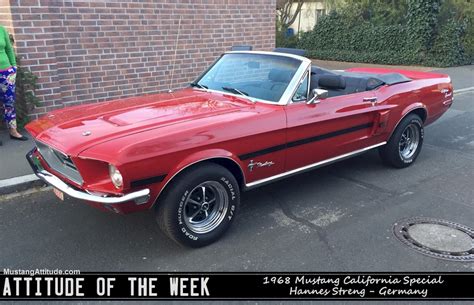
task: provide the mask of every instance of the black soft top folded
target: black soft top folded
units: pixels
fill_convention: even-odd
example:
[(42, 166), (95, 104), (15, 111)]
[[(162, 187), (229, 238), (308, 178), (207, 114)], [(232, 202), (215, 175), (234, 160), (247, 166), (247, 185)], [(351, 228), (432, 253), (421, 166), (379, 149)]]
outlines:
[(349, 94), (366, 91), (374, 90), (383, 85), (391, 85), (408, 82), (413, 80), (399, 73), (377, 74), (367, 73), (347, 72), (343, 71), (329, 70), (316, 66), (312, 66), (311, 71), (311, 88), (321, 88), (329, 90), (329, 96), (333, 96)]

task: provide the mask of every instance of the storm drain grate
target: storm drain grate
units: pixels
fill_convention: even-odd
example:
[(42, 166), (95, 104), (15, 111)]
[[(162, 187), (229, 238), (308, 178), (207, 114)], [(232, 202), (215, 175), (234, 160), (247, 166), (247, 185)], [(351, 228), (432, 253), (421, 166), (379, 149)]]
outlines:
[(470, 261), (474, 261), (474, 230), (466, 226), (449, 221), (422, 217), (415, 217), (402, 220), (394, 224), (393, 230), (396, 237), (403, 243), (409, 247), (421, 253), (435, 258), (465, 262)]

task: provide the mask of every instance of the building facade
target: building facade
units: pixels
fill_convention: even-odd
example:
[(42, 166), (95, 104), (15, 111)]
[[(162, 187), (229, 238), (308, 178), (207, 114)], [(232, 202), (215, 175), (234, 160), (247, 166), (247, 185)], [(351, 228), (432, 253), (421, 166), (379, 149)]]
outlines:
[[(307, 0), (302, 4), (301, 10), (294, 23), (289, 27), (293, 29), (294, 33), (303, 32), (309, 31), (313, 29), (317, 22), (320, 17), (327, 14), (330, 10), (328, 1), (322, 0)], [(297, 3), (292, 4), (292, 12), (296, 11)]]
[(65, 0), (0, 0), (0, 21), (15, 38), (15, 48), (23, 66), (29, 67), (32, 72), (39, 77), (37, 94), (42, 103), (30, 114), (34, 118), (57, 108), (164, 91), (170, 87), (175, 88), (183, 87), (198, 76), (218, 56), (235, 45), (252, 45), (255, 50), (270, 50), (274, 47), (275, 35), (275, 0)]

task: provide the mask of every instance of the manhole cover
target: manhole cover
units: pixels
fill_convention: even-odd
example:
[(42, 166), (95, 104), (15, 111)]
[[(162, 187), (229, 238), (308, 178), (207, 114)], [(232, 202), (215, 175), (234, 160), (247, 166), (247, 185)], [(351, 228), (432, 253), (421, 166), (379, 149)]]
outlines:
[(393, 230), (396, 237), (404, 244), (417, 251), (426, 255), (442, 259), (461, 261), (474, 261), (474, 230), (466, 226), (448, 221), (436, 219), (420, 217), (416, 217), (402, 220), (394, 224)]

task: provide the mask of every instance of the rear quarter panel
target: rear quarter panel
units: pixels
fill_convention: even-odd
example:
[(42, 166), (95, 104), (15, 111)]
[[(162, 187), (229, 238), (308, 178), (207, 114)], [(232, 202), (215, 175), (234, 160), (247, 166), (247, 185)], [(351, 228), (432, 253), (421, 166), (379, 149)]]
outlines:
[[(389, 86), (383, 86), (377, 90), (377, 96), (378, 100), (385, 105), (394, 105), (389, 114), (386, 131), (383, 137), (387, 141), (399, 122), (409, 113), (416, 109), (424, 109), (426, 113), (425, 125), (429, 125), (435, 121), (448, 110), (452, 103), (453, 89), (449, 76), (442, 74), (419, 72), (415, 71), (395, 70), (395, 72), (400, 72), (413, 79), (411, 82), (402, 83)], [(394, 70), (385, 70), (386, 71), (394, 72)]]

